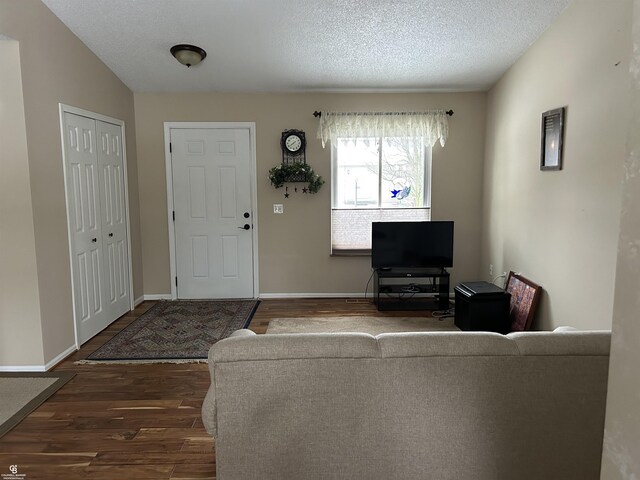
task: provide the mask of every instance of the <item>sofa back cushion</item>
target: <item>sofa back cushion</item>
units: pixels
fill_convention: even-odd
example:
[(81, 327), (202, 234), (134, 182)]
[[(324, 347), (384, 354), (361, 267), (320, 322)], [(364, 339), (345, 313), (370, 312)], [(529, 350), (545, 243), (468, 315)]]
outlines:
[(609, 331), (594, 331), (562, 330), (551, 332), (516, 332), (508, 334), (506, 338), (513, 341), (516, 345), (521, 355), (563, 355), (590, 356), (594, 355), (603, 356), (609, 356), (611, 335)]
[(377, 336), (381, 357), (385, 358), (404, 357), (461, 356), (492, 356), (515, 355), (519, 354), (517, 346), (513, 341), (500, 334), (491, 332), (416, 332), (414, 333), (392, 333), (382, 334)]
[(214, 345), (210, 351), (209, 360), (215, 362), (277, 360), (305, 358), (311, 359), (318, 358), (363, 358), (379, 356), (379, 349), (375, 337), (362, 333), (343, 333), (338, 335), (327, 333), (315, 333), (312, 334), (245, 335), (227, 338)]

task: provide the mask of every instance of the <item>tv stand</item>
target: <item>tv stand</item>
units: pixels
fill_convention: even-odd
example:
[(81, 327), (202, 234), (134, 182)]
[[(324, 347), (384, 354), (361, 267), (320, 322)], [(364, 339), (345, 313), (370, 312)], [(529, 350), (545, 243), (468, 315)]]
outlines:
[(374, 272), (374, 301), (379, 311), (388, 310), (445, 310), (449, 308), (449, 274), (445, 268), (376, 268)]

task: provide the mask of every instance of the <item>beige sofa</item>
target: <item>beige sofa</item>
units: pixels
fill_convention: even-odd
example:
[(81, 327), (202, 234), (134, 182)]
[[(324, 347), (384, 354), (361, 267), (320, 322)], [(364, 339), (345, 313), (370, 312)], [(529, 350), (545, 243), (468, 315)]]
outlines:
[(203, 405), (203, 419), (208, 432), (215, 437), (218, 480), (358, 479), (581, 480), (599, 479), (604, 422), (610, 336), (608, 332), (559, 331), (514, 333), (506, 336), (484, 332), (446, 332), (383, 334), (376, 337), (359, 333), (257, 335), (245, 329), (214, 345), (208, 355), (212, 384)]

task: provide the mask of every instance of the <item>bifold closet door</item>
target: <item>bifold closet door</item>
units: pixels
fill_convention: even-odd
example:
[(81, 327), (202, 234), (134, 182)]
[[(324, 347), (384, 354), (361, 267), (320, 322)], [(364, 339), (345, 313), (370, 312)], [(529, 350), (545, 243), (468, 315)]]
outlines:
[(80, 344), (85, 342), (130, 309), (129, 268), (129, 259), (126, 224), (121, 127), (86, 117), (64, 112), (65, 167), (69, 226), (70, 232), (72, 273), (77, 330)]
[(103, 247), (105, 271), (105, 300), (111, 317), (117, 318), (130, 310), (129, 264), (125, 204), (125, 199), (121, 127), (101, 121), (96, 121), (96, 127), (98, 143), (97, 160), (99, 169)]

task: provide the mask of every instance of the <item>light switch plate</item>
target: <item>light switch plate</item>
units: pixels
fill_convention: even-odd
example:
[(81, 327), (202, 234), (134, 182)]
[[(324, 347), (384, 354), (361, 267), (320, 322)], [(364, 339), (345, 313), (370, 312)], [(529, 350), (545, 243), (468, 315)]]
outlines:
[(283, 204), (274, 204), (273, 207), (273, 213), (276, 214), (283, 214), (284, 212)]

